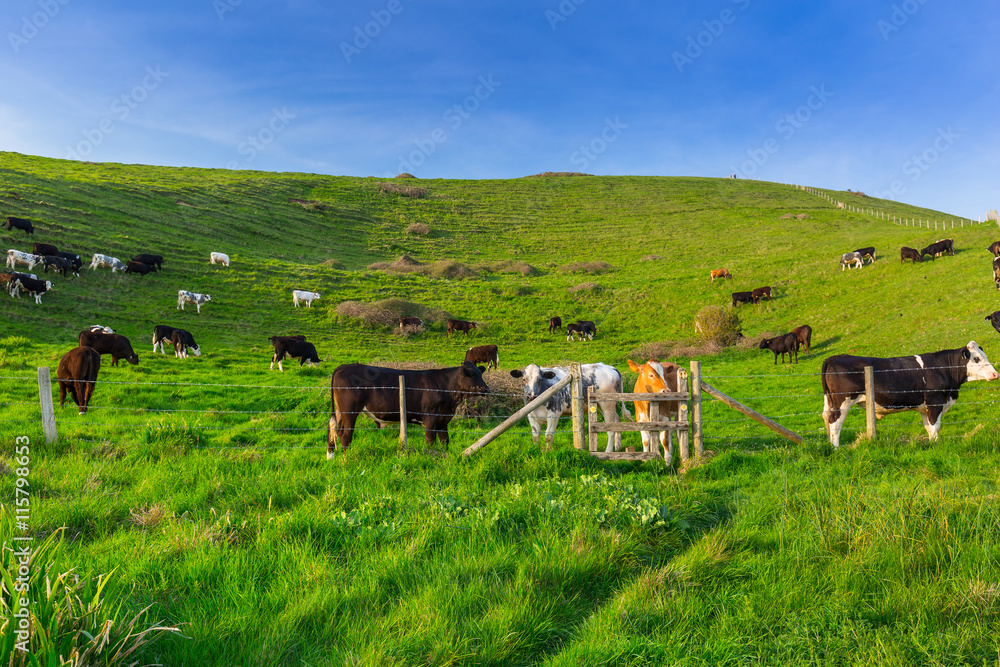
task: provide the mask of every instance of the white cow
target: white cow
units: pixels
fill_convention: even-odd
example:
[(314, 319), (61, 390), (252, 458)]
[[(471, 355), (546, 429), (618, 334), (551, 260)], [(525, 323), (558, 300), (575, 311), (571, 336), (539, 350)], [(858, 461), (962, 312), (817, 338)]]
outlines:
[(27, 265), (29, 272), (34, 265), (42, 263), (42, 257), (34, 254), (11, 249), (7, 251), (6, 267), (14, 269), (17, 263), (22, 263)]
[(210, 252), (210, 264), (220, 263), (229, 268), (230, 263), (230, 259), (228, 255), (224, 253), (216, 252)]
[(125, 271), (126, 265), (117, 258), (100, 254), (94, 254), (89, 268), (93, 270), (100, 267), (107, 267), (111, 268), (113, 273), (116, 271)]
[(320, 299), (320, 294), (315, 292), (299, 290), (293, 290), (292, 294), (293, 296), (293, 305), (298, 308), (300, 300), (306, 302), (307, 306), (311, 308), (311, 304), (313, 300)]
[[(552, 446), (554, 435), (560, 416), (571, 414), (571, 404), (570, 385), (568, 384), (557, 392), (543, 405), (529, 413), (528, 418), (532, 433), (533, 442), (539, 442), (542, 419), (547, 422), (545, 437), (548, 447)], [(545, 368), (532, 363), (523, 370), (511, 370), (511, 376), (522, 379), (525, 405), (533, 400), (550, 387), (569, 375), (569, 369), (562, 367)], [(601, 363), (581, 365), (584, 401), (585, 403), (589, 387), (594, 386), (596, 393), (622, 393), (622, 375), (612, 366)], [(615, 401), (599, 401), (598, 402), (603, 414), (605, 422), (619, 422)], [(612, 452), (621, 448), (621, 434), (609, 432), (606, 452)], [(631, 419), (631, 414), (623, 404), (622, 409), (624, 417)]]
[(860, 269), (863, 267), (863, 259), (861, 253), (857, 252), (852, 252), (843, 254), (840, 260), (840, 264), (842, 268), (842, 271), (846, 269), (848, 265), (853, 265)]
[(178, 303), (177, 308), (184, 310), (184, 303), (194, 303), (197, 307), (197, 311), (200, 315), (200, 306), (211, 300), (210, 295), (194, 293), (189, 291), (179, 290), (178, 295)]

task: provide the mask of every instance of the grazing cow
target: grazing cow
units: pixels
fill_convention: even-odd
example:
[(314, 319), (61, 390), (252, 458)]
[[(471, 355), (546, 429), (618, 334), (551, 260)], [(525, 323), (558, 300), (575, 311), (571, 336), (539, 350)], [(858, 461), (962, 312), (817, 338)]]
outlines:
[(35, 233), (32, 224), (29, 219), (10, 216), (5, 219), (8, 226), (8, 231), (15, 229), (19, 229), (25, 231), (26, 235)]
[(840, 263), (843, 272), (849, 265), (853, 265), (852, 268), (862, 268), (863, 264), (862, 255), (858, 252), (844, 253), (840, 259)]
[(593, 339), (597, 332), (597, 328), (596, 324), (592, 321), (588, 321), (578, 320), (576, 324), (581, 327), (582, 333), (587, 336), (589, 340), (593, 340)]
[(209, 294), (199, 294), (184, 290), (178, 290), (178, 303), (177, 308), (184, 310), (184, 303), (194, 303), (197, 307), (197, 311), (200, 315), (200, 306), (212, 299)]
[(962, 385), (968, 381), (998, 379), (998, 374), (982, 350), (973, 340), (964, 347), (903, 357), (881, 358), (840, 355), (827, 358), (822, 365), (822, 383), (824, 395), (823, 418), (831, 444), (838, 448), (841, 429), (852, 406), (865, 400), (864, 367), (871, 366), (874, 370), (874, 399), (876, 416), (880, 418), (886, 414), (910, 410), (920, 411), (929, 440), (937, 440), (941, 426), (941, 418), (956, 402)]
[(562, 328), (562, 322), (561, 317), (555, 316), (550, 318), (548, 328), (549, 334), (554, 333)]
[(292, 290), (293, 302), (294, 307), (298, 307), (300, 301), (304, 301), (307, 305), (307, 307), (311, 308), (311, 304), (313, 300), (316, 300), (321, 298), (319, 293), (301, 290)]
[(735, 307), (739, 304), (744, 303), (756, 303), (754, 299), (752, 291), (732, 292), (732, 306)]
[(939, 254), (943, 254), (946, 252), (953, 256), (954, 254), (954, 241), (950, 237), (945, 239), (939, 239), (936, 243), (944, 244), (944, 250)]
[(88, 406), (93, 394), (101, 363), (100, 354), (90, 347), (82, 346), (72, 349), (61, 358), (57, 368), (57, 380), (60, 392), (60, 407), (63, 407), (67, 391), (78, 406), (78, 415), (86, 414)]
[(993, 263), (993, 275), (997, 290), (1000, 291), (1000, 256), (994, 258)]
[(175, 328), (164, 325), (156, 325), (154, 328), (154, 332), (152, 340), (153, 348), (153, 353), (156, 353), (157, 349), (163, 354), (165, 354), (163, 342), (171, 342), (171, 336)]
[(876, 256), (875, 247), (866, 247), (864, 248), (857, 249), (853, 252), (859, 253), (862, 257), (862, 259), (867, 258), (869, 259), (871, 263), (874, 263)]
[(24, 252), (12, 249), (7, 250), (6, 266), (13, 269), (16, 268), (16, 264), (21, 263), (26, 264), (29, 272), (37, 264), (42, 263), (42, 257), (36, 254)]
[(922, 254), (916, 249), (908, 247), (900, 247), (901, 264), (906, 260), (904, 259), (911, 259), (911, 263), (922, 262)]
[(43, 281), (24, 276), (24, 274), (18, 274), (14, 284), (15, 290), (23, 289), (28, 292), (32, 293), (37, 304), (41, 304), (41, 296), (48, 291), (52, 290), (52, 285), (50, 281)]
[(419, 423), (424, 426), (426, 442), (431, 446), (438, 438), (446, 447), (449, 443), (448, 427), (458, 405), (467, 397), (489, 393), (489, 388), (481, 376), (485, 369), (466, 362), (457, 367), (426, 370), (400, 370), (357, 364), (340, 365), (334, 372), (331, 381), (332, 416), (329, 423), (327, 457), (333, 459), (338, 441), (345, 453), (351, 443), (357, 417), (363, 412), (380, 424), (400, 421), (399, 378), (404, 378), (406, 411), (402, 418), (408, 423)]
[(990, 322), (996, 331), (1000, 334), (1000, 311), (996, 311), (990, 315), (985, 317), (985, 320)]
[(400, 318), (400, 329), (403, 329), (407, 326), (424, 326), (421, 318), (413, 316), (405, 316)]
[(811, 346), (811, 340), (812, 328), (808, 325), (803, 325), (793, 329), (792, 333), (794, 333), (798, 339), (799, 347), (803, 352), (808, 354)]
[(112, 358), (112, 367), (117, 366), (119, 360), (124, 358), (132, 365), (138, 365), (139, 358), (132, 348), (128, 338), (119, 334), (108, 334), (93, 332), (86, 330), (79, 334), (79, 342), (81, 346), (91, 347), (101, 354), (110, 354)]
[[(651, 359), (641, 366), (629, 359), (628, 364), (630, 369), (638, 374), (633, 393), (674, 393), (686, 390), (687, 371), (676, 364)], [(648, 452), (657, 436), (669, 462), (673, 460), (672, 431), (641, 431), (640, 435), (644, 452)], [(676, 400), (659, 401), (660, 420), (676, 420), (679, 416), (680, 401)], [(650, 416), (650, 401), (634, 401), (635, 420), (640, 423), (653, 421)]]
[(996, 241), (989, 246), (988, 249), (995, 257), (1000, 257), (1000, 241)]
[(109, 327), (101, 325), (91, 325), (88, 330), (92, 332), (111, 334), (115, 333), (114, 330)]
[(210, 264), (220, 263), (227, 267), (231, 266), (230, 265), (230, 259), (228, 255), (224, 253), (216, 252), (210, 252)]
[(33, 244), (32, 253), (40, 256), (49, 255), (58, 255), (59, 251), (57, 247), (51, 244), (39, 243), (37, 242)]
[(733, 277), (729, 271), (724, 268), (720, 268), (722, 269), (710, 270), (710, 277), (712, 283), (717, 278), (733, 279)]
[[(42, 257), (45, 274), (51, 268), (56, 272), (60, 273), (65, 277), (69, 271), (73, 270), (73, 266), (70, 260), (59, 256), (47, 255)], [(74, 272), (78, 277), (80, 275), (74, 271)]]
[(163, 258), (161, 255), (149, 254), (139, 254), (132, 258), (132, 261), (140, 262), (145, 264), (154, 265), (162, 271), (162, 266)]
[(452, 319), (447, 319), (447, 325), (446, 332), (449, 336), (456, 331), (460, 331), (464, 333), (464, 335), (468, 336), (470, 330), (477, 328), (476, 322), (472, 322)]
[(126, 265), (117, 258), (100, 254), (94, 254), (89, 268), (93, 270), (99, 267), (108, 267), (112, 269), (112, 272), (119, 271), (124, 272)]
[(764, 298), (771, 299), (771, 286), (765, 286), (752, 290), (752, 295), (754, 303), (758, 303)]
[(137, 273), (143, 276), (151, 272), (156, 272), (155, 266), (141, 262), (131, 260), (128, 261), (124, 270), (124, 273)]
[(488, 371), (491, 367), (497, 370), (499, 361), (498, 348), (496, 345), (483, 345), (470, 348), (466, 353), (464, 361), (477, 365), (484, 362)]
[[(539, 442), (542, 421), (545, 420), (547, 424), (545, 435), (547, 446), (551, 449), (556, 428), (560, 417), (571, 413), (571, 399), (570, 386), (568, 383), (545, 403), (528, 414), (534, 444)], [(511, 377), (522, 379), (525, 405), (531, 402), (550, 387), (569, 375), (569, 369), (562, 367), (545, 368), (532, 363), (523, 370), (511, 370)], [(601, 363), (581, 365), (584, 401), (588, 395), (589, 387), (594, 386), (597, 394), (622, 393), (622, 378), (618, 370), (609, 365)], [(619, 421), (615, 401), (597, 399), (604, 416), (604, 421), (610, 423)], [(620, 450), (621, 434), (608, 432), (607, 452)], [(623, 415), (631, 419), (631, 414), (623, 404)]]
[(82, 267), (82, 260), (79, 254), (74, 253), (67, 251), (59, 251), (57, 255), (69, 261), (73, 271), (78, 276)]
[(954, 254), (953, 249), (953, 245), (949, 243), (950, 239), (945, 239), (931, 244), (924, 248), (920, 251), (921, 257), (924, 255), (929, 255), (933, 261), (936, 257), (945, 253), (951, 248), (951, 254)]
[(195, 341), (192, 334), (185, 330), (181, 329), (173, 329), (170, 339), (173, 344), (175, 351), (175, 357), (180, 358), (186, 358), (190, 353), (197, 357), (201, 356), (200, 348)]
[(319, 365), (321, 361), (314, 345), (306, 341), (304, 336), (275, 336), (270, 338), (275, 350), (271, 363), (270, 370), (274, 369), (274, 364), (278, 363), (279, 371), (283, 372), (282, 362), (285, 356), (293, 359), (298, 358), (302, 367), (307, 361), (311, 366)]
[(792, 354), (795, 353), (795, 362), (797, 365), (797, 359), (799, 343), (797, 334), (793, 332), (770, 339), (765, 339), (760, 342), (759, 349), (769, 349), (773, 352), (775, 357), (774, 363), (776, 366), (779, 353), (781, 356), (782, 362), (784, 365), (784, 356), (787, 352), (790, 364), (792, 361)]

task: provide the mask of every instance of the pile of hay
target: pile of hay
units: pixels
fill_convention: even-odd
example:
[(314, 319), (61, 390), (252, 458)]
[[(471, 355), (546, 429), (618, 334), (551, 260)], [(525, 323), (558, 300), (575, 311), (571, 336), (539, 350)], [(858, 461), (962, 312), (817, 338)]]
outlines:
[(407, 255), (403, 255), (392, 262), (377, 262), (369, 265), (368, 269), (398, 274), (403, 273), (414, 273), (435, 278), (461, 279), (479, 276), (479, 271), (465, 264), (448, 260), (441, 260), (424, 264)]
[(413, 235), (418, 234), (422, 235), (426, 235), (430, 234), (430, 228), (427, 224), (423, 223), (412, 223), (406, 228), (405, 233)]
[(585, 293), (591, 293), (595, 294), (601, 292), (602, 288), (597, 282), (585, 282), (569, 288), (567, 290), (570, 294)]
[(584, 262), (575, 262), (563, 265), (559, 267), (559, 271), (563, 273), (583, 273), (591, 275), (596, 275), (605, 273), (610, 271), (614, 268), (609, 263), (601, 261), (588, 261)]
[(424, 305), (398, 298), (390, 298), (370, 303), (355, 301), (343, 301), (335, 309), (338, 315), (359, 320), (376, 327), (399, 328), (400, 317), (409, 316), (419, 317), (426, 324), (443, 322), (451, 316), (441, 309)]
[(383, 192), (390, 193), (413, 198), (422, 198), (427, 196), (428, 192), (427, 188), (423, 188), (397, 184), (389, 182), (380, 182), (375, 185)]

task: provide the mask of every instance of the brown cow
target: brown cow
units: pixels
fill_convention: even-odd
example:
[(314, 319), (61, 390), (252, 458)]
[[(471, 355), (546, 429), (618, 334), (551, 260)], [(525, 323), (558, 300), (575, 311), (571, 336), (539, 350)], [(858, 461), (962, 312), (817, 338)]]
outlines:
[(403, 316), (405, 317), (400, 317), (400, 329), (402, 329), (406, 326), (423, 326), (422, 320), (418, 317), (407, 317)]
[(451, 335), (454, 331), (462, 331), (467, 337), (469, 330), (477, 328), (476, 322), (472, 322), (452, 319), (448, 319), (447, 324), (447, 335)]
[[(686, 381), (688, 374), (686, 370), (673, 363), (650, 360), (640, 366), (628, 358), (628, 367), (639, 375), (633, 388), (634, 393), (670, 393), (686, 391), (687, 387)], [(673, 453), (672, 431), (639, 431), (644, 451), (648, 453), (654, 445), (657, 433), (667, 461), (672, 463)], [(675, 400), (659, 402), (660, 420), (676, 420), (679, 416), (680, 401)], [(634, 401), (636, 423), (653, 421), (650, 416), (650, 401)]]
[(710, 275), (712, 283), (717, 278), (724, 278), (729, 279), (734, 278), (727, 269), (723, 268), (721, 269), (711, 270)]
[(559, 316), (555, 316), (551, 318), (550, 317), (548, 329), (549, 333), (554, 333), (562, 328), (562, 321)]
[(794, 328), (792, 332), (796, 335), (799, 343), (799, 347), (803, 350), (804, 353), (808, 353), (811, 346), (811, 340), (812, 328), (808, 325), (804, 325)]
[(112, 354), (112, 367), (118, 366), (118, 361), (123, 358), (133, 365), (137, 365), (139, 360), (137, 355), (133, 350), (128, 338), (119, 334), (108, 334), (84, 330), (79, 335), (79, 344), (83, 347), (91, 347), (100, 354)]
[(791, 364), (793, 352), (795, 356), (795, 362), (797, 365), (797, 360), (799, 344), (797, 335), (794, 333), (789, 333), (770, 339), (765, 339), (760, 342), (759, 349), (769, 349), (775, 354), (775, 363), (776, 365), (779, 354), (784, 365), (784, 356), (787, 352)]
[(63, 407), (67, 390), (79, 409), (78, 414), (82, 415), (86, 414), (88, 405), (92, 396), (101, 365), (100, 354), (95, 350), (85, 345), (71, 350), (62, 357), (57, 367), (57, 380), (60, 391), (60, 407)]
[(902, 264), (907, 259), (911, 259), (913, 263), (922, 262), (922, 256), (919, 250), (908, 247), (901, 247), (900, 254)]
[(499, 361), (498, 348), (496, 345), (481, 345), (469, 349), (466, 354), (464, 361), (474, 364), (485, 363), (488, 371), (491, 367), (497, 370)]
[(759, 303), (765, 296), (769, 301), (771, 298), (771, 286), (765, 286), (752, 290), (752, 296), (755, 303)]
[(1000, 241), (996, 241), (989, 246), (988, 249), (995, 257), (1000, 257)]

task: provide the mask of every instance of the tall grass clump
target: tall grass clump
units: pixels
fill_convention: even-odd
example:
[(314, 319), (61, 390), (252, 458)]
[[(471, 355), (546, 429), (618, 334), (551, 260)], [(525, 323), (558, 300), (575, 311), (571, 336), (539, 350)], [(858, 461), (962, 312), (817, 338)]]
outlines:
[(390, 298), (368, 303), (357, 301), (343, 301), (335, 309), (338, 315), (362, 321), (369, 325), (376, 327), (399, 327), (399, 321), (401, 317), (418, 317), (426, 324), (438, 323), (448, 319), (449, 314), (443, 310), (399, 298)]
[(380, 182), (377, 185), (382, 192), (397, 194), (401, 196), (413, 198), (425, 198), (428, 194), (428, 189), (419, 187), (400, 185), (388, 182)]
[(741, 329), (742, 324), (739, 315), (732, 310), (719, 306), (706, 306), (697, 313), (695, 320), (695, 330), (700, 340), (704, 342), (711, 342), (723, 346), (733, 346), (743, 337)]

